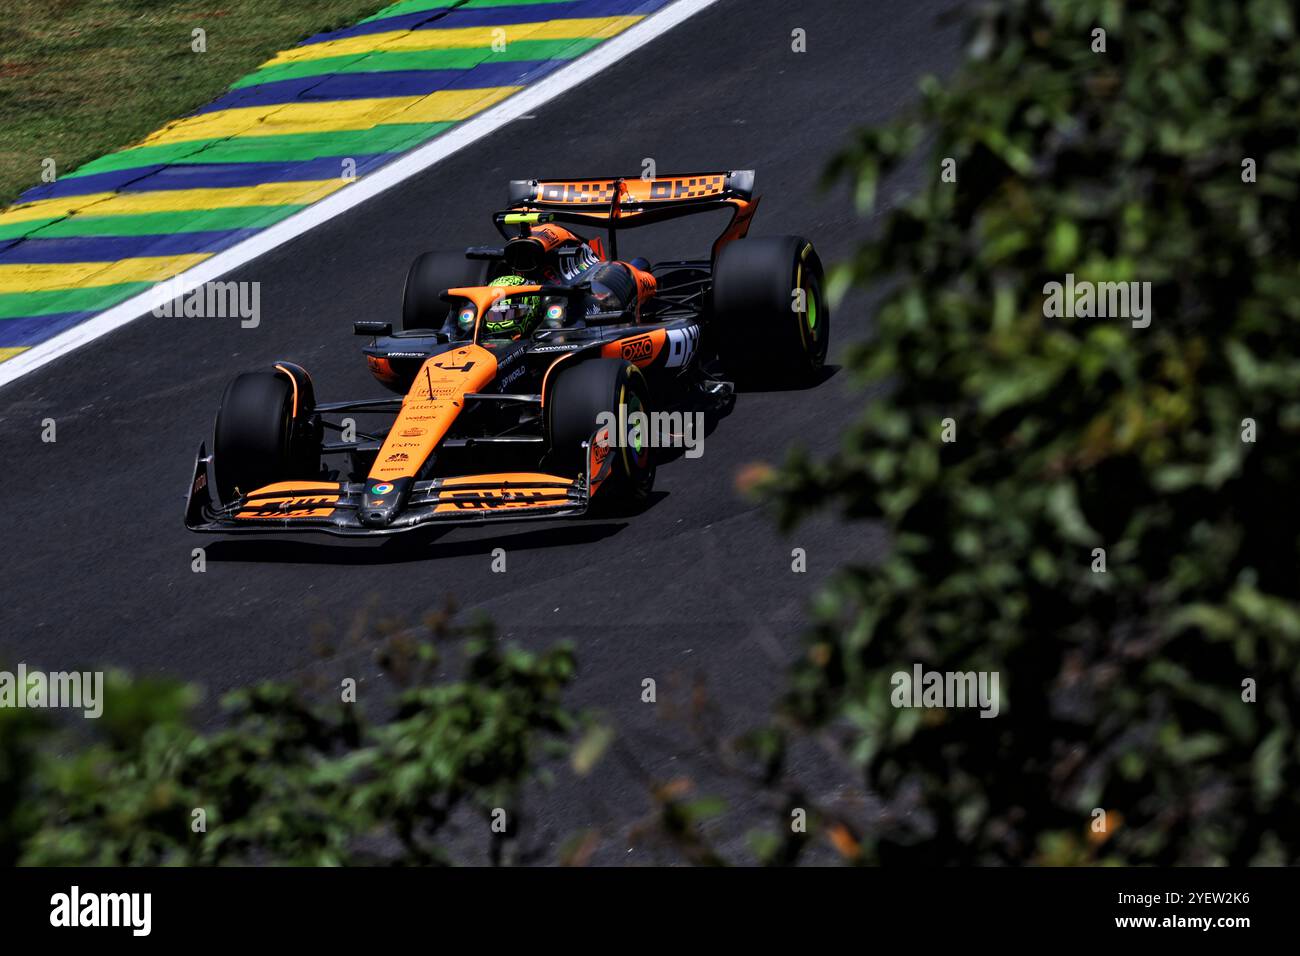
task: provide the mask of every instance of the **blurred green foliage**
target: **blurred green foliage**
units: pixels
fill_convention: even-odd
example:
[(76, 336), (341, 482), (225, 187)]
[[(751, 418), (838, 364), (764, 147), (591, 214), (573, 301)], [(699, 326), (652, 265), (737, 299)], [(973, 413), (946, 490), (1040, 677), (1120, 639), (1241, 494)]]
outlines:
[[(838, 289), (890, 283), (872, 338), (847, 364), (860, 381), (885, 385), (829, 460), (795, 457), (774, 485), (786, 524), (828, 505), (850, 519), (881, 519), (892, 534), (892, 555), (880, 566), (847, 568), (819, 602), (817, 630), (789, 697), (788, 716), (833, 738), (887, 811), (855, 841), (835, 841), (859, 860), (889, 863), (1270, 863), (1300, 861), (1300, 206), (1300, 56), (1295, 5), (1287, 0), (995, 0), (968, 10), (970, 57), (949, 81), (928, 80), (915, 114), (861, 134), (833, 165), (830, 181), (850, 181), (866, 209), (891, 170), (918, 162), (927, 181), (905, 206), (891, 210), (832, 281)], [(892, 708), (890, 675), (919, 661), (932, 670), (1000, 672), (1002, 714)], [(1145, 330), (1115, 318), (1044, 318), (1045, 284), (1076, 280), (1152, 282), (1153, 322)], [(1106, 549), (1106, 573), (1093, 573), (1093, 548)], [(1091, 830), (1094, 808), (1108, 812), (1105, 833)], [(956, 182), (942, 181), (943, 159), (955, 159)], [(943, 419), (955, 420), (956, 441), (942, 441)], [(1244, 680), (1257, 682), (1257, 701), (1243, 701)], [(1094, 51), (1096, 29), (1105, 29), (1105, 52)]]
[[(504, 841), (517, 836), (517, 796), (546, 754), (565, 750), (576, 719), (561, 705), (560, 694), (575, 672), (571, 649), (565, 644), (538, 655), (499, 646), (488, 624), (459, 625), (442, 613), (429, 618), (427, 635), (399, 634), (384, 645), (382, 667), (403, 686), (391, 697), (361, 686), (358, 700), (383, 698), (383, 718), (370, 718), (361, 703), (346, 703), (338, 685), (311, 692), (285, 684), (265, 684), (229, 695), (219, 730), (202, 732), (189, 719), (198, 694), (189, 686), (109, 675), (102, 719), (61, 722), (31, 710), (0, 709), (0, 865), (240, 865), (438, 864), (452, 861), (439, 838), (458, 809), (482, 818), (482, 843), (498, 861)], [(441, 644), (463, 644), (464, 672), (457, 682), (436, 682)], [(493, 836), (488, 823), (495, 807), (506, 811), (506, 834)], [(205, 830), (197, 830), (195, 810), (203, 810)]]

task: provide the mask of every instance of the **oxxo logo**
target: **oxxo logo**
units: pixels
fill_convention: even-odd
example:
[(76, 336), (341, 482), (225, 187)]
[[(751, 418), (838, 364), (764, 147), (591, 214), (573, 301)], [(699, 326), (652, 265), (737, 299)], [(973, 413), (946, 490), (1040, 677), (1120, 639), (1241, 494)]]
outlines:
[(653, 353), (653, 342), (649, 335), (629, 340), (623, 343), (621, 352), (623, 360), (634, 362), (650, 358)]

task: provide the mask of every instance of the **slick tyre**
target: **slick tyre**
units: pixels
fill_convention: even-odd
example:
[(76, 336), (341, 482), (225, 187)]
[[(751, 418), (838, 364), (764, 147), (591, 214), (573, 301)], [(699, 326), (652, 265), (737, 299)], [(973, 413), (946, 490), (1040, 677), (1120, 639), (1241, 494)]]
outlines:
[(447, 318), (451, 305), (440, 297), (448, 288), (481, 286), (487, 283), (492, 261), (467, 259), (463, 251), (434, 251), (423, 253), (416, 258), (409, 269), (403, 292), (402, 313), (402, 327), (403, 331), (420, 330), (441, 330)]
[(319, 434), (305, 415), (308, 409), (299, 409), (299, 419), (294, 418), (294, 386), (288, 376), (275, 371), (259, 371), (240, 374), (231, 381), (223, 394), (214, 429), (214, 463), (218, 492), (222, 501), (227, 503), (258, 488), (278, 481), (314, 479), (319, 476), (321, 447)]
[[(564, 475), (585, 473), (586, 463), (582, 443), (591, 439), (600, 421), (630, 421), (634, 412), (650, 413), (650, 396), (645, 377), (635, 365), (618, 359), (603, 358), (584, 361), (558, 374), (547, 401), (551, 459), (554, 467)], [(644, 506), (652, 490), (655, 476), (655, 463), (649, 435), (631, 428), (632, 436), (612, 435), (609, 455), (613, 458), (612, 471), (593, 498), (593, 511), (620, 514), (633, 512)]]
[(830, 311), (824, 295), (824, 268), (811, 242), (797, 235), (739, 239), (725, 246), (713, 264), (712, 315), (719, 335), (718, 350), (731, 375), (738, 381), (751, 385), (800, 386), (815, 382), (825, 362), (830, 337)]

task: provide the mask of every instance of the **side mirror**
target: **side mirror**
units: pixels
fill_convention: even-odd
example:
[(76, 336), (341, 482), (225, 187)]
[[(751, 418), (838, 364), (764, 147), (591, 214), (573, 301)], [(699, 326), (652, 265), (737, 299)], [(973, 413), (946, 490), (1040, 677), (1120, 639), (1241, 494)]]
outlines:
[(359, 335), (380, 337), (381, 336), (388, 336), (392, 334), (392, 324), (389, 322), (371, 321), (354, 321), (354, 334)]

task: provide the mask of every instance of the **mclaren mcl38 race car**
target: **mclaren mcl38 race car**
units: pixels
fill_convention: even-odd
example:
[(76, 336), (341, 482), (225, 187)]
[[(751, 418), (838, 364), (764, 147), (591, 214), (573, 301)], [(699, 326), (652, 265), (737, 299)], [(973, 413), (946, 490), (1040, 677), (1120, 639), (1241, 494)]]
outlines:
[[(364, 352), (373, 377), (398, 397), (319, 403), (308, 371), (288, 360), (234, 377), (222, 395), (210, 448), (200, 445), (186, 508), (186, 526), (198, 533), (322, 531), (351, 536), (385, 535), (435, 524), (580, 515), (591, 507), (610, 513), (635, 512), (650, 494), (655, 474), (654, 450), (628, 422), (665, 410), (730, 401), (734, 382), (798, 384), (815, 382), (827, 354), (830, 316), (823, 290), (823, 267), (811, 243), (802, 237), (746, 238), (756, 207), (753, 170), (676, 176), (511, 182), (509, 208), (493, 214), (501, 244), (418, 255), (407, 275), (399, 330), (386, 321), (356, 321), (353, 332), (372, 338)], [(731, 216), (707, 258), (651, 263), (642, 257), (619, 259), (618, 236), (627, 229), (720, 209)], [(382, 416), (384, 427), (356, 427), (354, 416)], [(577, 232), (606, 231), (606, 239)]]

